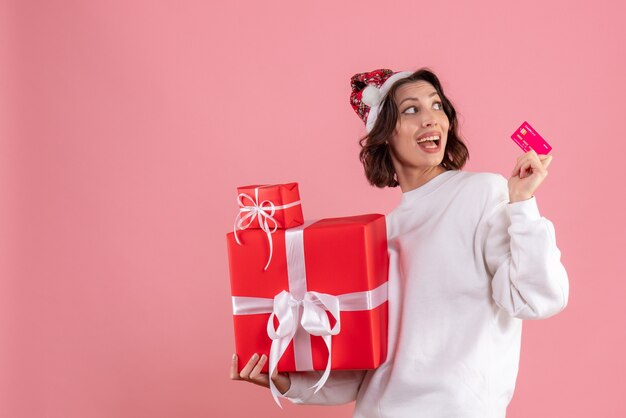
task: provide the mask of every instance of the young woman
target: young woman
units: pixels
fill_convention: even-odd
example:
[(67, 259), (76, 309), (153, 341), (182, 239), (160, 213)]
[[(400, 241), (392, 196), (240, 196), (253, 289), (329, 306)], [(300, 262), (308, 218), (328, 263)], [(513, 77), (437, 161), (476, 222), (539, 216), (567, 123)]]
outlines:
[[(518, 157), (508, 180), (499, 174), (460, 171), (470, 154), (459, 136), (455, 109), (444, 93), (437, 76), (428, 69), (395, 73), (383, 69), (352, 76), (351, 105), (366, 124), (367, 134), (361, 141), (361, 157), (368, 182), (378, 187), (400, 187), (403, 193), (399, 206), (387, 216), (389, 263), (389, 325), (388, 356), (385, 363), (375, 370), (333, 371), (325, 386), (315, 394), (311, 388), (322, 372), (277, 373), (272, 378), (279, 391), (294, 403), (311, 404), (339, 404), (356, 400), (354, 417), (383, 418), (504, 417), (513, 394), (519, 363), (522, 320), (546, 318), (563, 310), (567, 304), (569, 288), (567, 273), (560, 261), (553, 224), (539, 213), (534, 193), (547, 176), (552, 157), (530, 151)], [(268, 386), (269, 377), (259, 372), (268, 358), (254, 355), (238, 374), (234, 357), (230, 377)]]

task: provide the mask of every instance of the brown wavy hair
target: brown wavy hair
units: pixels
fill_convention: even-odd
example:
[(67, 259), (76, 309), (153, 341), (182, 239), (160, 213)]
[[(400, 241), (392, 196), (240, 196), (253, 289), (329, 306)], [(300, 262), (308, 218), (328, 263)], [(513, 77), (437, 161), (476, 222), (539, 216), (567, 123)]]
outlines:
[(399, 116), (399, 112), (394, 99), (397, 89), (403, 85), (421, 80), (430, 83), (437, 91), (441, 99), (444, 111), (450, 121), (444, 157), (440, 165), (447, 170), (456, 169), (461, 169), (469, 158), (469, 150), (462, 140), (458, 132), (458, 123), (456, 111), (451, 102), (445, 95), (438, 78), (429, 68), (421, 68), (408, 77), (399, 80), (393, 85), (384, 99), (376, 121), (371, 131), (359, 140), (361, 148), (359, 157), (364, 167), (366, 177), (370, 184), (379, 188), (388, 187), (395, 187), (399, 185), (392, 162), (389, 145), (385, 142), (393, 135)]

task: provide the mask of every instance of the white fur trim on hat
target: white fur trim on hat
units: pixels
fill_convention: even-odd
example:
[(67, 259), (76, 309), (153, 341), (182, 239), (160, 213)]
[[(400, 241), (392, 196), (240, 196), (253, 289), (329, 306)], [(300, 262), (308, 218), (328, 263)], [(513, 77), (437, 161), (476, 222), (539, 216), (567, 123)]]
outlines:
[[(407, 77), (413, 74), (413, 72), (399, 72), (394, 74), (387, 79), (379, 89), (374, 86), (367, 86), (363, 91), (362, 102), (371, 107), (366, 122), (366, 129), (369, 134), (372, 129), (378, 116), (379, 108), (384, 98), (394, 83), (399, 80)], [(371, 87), (378, 91), (376, 92), (370, 91), (367, 96), (369, 101), (370, 96), (377, 94), (378, 101), (373, 105), (369, 105), (365, 100), (366, 91)]]

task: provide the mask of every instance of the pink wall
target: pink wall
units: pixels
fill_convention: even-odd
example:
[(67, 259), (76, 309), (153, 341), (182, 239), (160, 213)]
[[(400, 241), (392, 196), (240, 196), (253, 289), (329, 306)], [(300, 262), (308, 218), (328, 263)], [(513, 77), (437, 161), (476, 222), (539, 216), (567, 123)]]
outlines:
[[(399, 202), (399, 190), (378, 190), (367, 185), (357, 158), (357, 140), (365, 129), (348, 104), (349, 78), (354, 73), (381, 67), (410, 70), (429, 65), (438, 74), (461, 115), (461, 128), (472, 152), (468, 170), (509, 173), (520, 151), (507, 136), (527, 118), (554, 146), (550, 175), (537, 194), (542, 214), (553, 221), (571, 284), (570, 306), (551, 320), (525, 323), (520, 375), (508, 417), (626, 417), (626, 302), (626, 280), (622, 277), (625, 243), (624, 154), (626, 147), (621, 128), (626, 90), (624, 6), (621, 2), (419, 2), (402, 0), (385, 9), (382, 2), (263, 2), (147, 1), (11, 1), (0, 4), (0, 130), (0, 416), (15, 418), (79, 418), (287, 416), (319, 417), (320, 408), (288, 406), (280, 413), (265, 389), (227, 379), (233, 340), (225, 238), (236, 212), (235, 186), (256, 182), (299, 181), (307, 219), (389, 211)], [(352, 405), (324, 409), (325, 417), (350, 417)]]

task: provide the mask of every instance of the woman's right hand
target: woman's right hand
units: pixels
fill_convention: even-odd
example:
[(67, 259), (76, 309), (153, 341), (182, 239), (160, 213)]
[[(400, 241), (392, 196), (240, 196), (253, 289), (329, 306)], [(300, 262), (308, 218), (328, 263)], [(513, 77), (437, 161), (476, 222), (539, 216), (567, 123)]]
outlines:
[[(261, 357), (256, 352), (250, 359), (240, 372), (237, 372), (238, 358), (236, 354), (233, 355), (230, 372), (230, 378), (233, 380), (241, 380), (256, 384), (264, 387), (269, 388), (269, 380), (268, 373), (260, 373), (267, 361), (267, 357), (264, 353)], [(276, 369), (272, 376), (273, 383), (282, 395), (289, 390), (291, 382), (288, 373), (279, 373)]]

